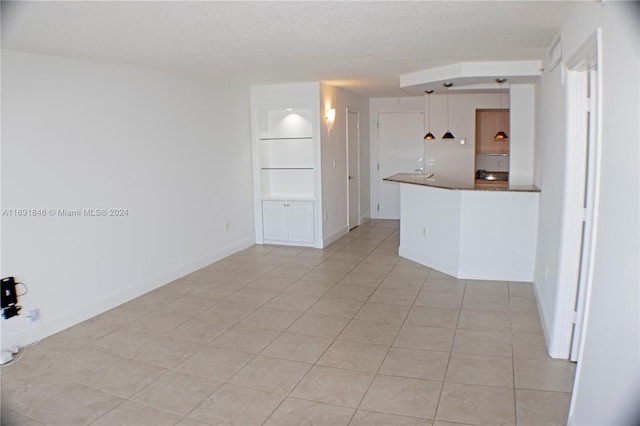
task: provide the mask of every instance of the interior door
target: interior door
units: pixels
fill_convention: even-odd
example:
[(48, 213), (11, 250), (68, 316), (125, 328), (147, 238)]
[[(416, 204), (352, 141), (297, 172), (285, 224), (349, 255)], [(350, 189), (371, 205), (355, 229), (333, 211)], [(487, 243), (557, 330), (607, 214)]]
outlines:
[(359, 112), (347, 110), (347, 144), (348, 184), (348, 225), (349, 231), (360, 224), (360, 199), (359, 194), (360, 190), (359, 155)]
[(378, 113), (379, 164), (378, 171), (378, 181), (379, 203), (377, 207), (379, 219), (400, 219), (400, 195), (399, 184), (383, 181), (383, 178), (399, 173), (412, 173), (424, 167), (423, 159), (424, 151), (424, 112), (396, 112), (392, 113)]

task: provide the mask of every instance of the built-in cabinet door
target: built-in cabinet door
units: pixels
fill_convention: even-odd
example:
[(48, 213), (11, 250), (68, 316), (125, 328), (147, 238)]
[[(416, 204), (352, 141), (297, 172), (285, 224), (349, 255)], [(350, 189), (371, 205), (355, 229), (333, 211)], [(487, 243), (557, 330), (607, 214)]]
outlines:
[(263, 201), (263, 235), (265, 240), (288, 241), (288, 226), (289, 228), (288, 210), (285, 202), (277, 201)]
[(314, 240), (313, 202), (288, 202), (289, 218), (289, 241), (304, 242), (313, 242)]
[(298, 201), (263, 201), (263, 237), (265, 241), (300, 242), (314, 242), (314, 206), (313, 202)]

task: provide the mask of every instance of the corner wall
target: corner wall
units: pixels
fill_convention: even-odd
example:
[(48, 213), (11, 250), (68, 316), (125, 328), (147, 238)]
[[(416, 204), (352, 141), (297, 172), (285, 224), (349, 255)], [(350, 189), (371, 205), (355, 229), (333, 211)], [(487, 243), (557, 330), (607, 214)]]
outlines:
[[(2, 216), (2, 276), (14, 276), (28, 286), (28, 293), (18, 300), (24, 309), (39, 308), (44, 329), (38, 324), (29, 324), (20, 316), (2, 322), (2, 346), (24, 344), (63, 329), (204, 266), (253, 243), (252, 183), (251, 178), (249, 87), (117, 66), (14, 51), (2, 50), (2, 209), (45, 209), (47, 216)], [(63, 216), (60, 209), (126, 209), (124, 216)]]
[(348, 232), (348, 197), (347, 187), (348, 183), (347, 166), (347, 129), (346, 125), (347, 109), (360, 112), (360, 216), (362, 221), (371, 217), (369, 208), (370, 204), (369, 194), (370, 190), (369, 165), (370, 158), (369, 127), (369, 100), (342, 89), (320, 82), (320, 109), (322, 118), (327, 107), (336, 109), (336, 114), (332, 129), (328, 128), (326, 120), (321, 119), (320, 127), (321, 131), (322, 209), (323, 224), (322, 231), (325, 245), (329, 244)]
[[(592, 282), (585, 319), (582, 350), (577, 367), (569, 419), (569, 425), (636, 424), (640, 419), (637, 402), (640, 398), (640, 327), (638, 313), (640, 309), (640, 227), (640, 175), (638, 169), (640, 158), (638, 117), (640, 113), (639, 54), (640, 50), (639, 11), (638, 2), (605, 2), (598, 3), (577, 3), (562, 28), (563, 58), (568, 61), (598, 27), (602, 29), (602, 61), (598, 64), (602, 71), (602, 138), (600, 188)], [(538, 251), (535, 279), (545, 329), (552, 330), (556, 320), (553, 313), (556, 308), (557, 294), (564, 284), (557, 281), (562, 208), (564, 173), (565, 147), (565, 104), (560, 65), (557, 69), (542, 76), (536, 89), (537, 105), (535, 180), (542, 190), (541, 197)]]

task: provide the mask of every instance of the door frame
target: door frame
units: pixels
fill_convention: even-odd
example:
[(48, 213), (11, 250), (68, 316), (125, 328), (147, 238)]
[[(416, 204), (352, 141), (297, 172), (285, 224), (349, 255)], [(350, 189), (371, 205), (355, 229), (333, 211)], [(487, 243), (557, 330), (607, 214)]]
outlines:
[[(602, 45), (601, 30), (597, 29), (566, 64), (566, 108), (567, 113), (565, 173), (565, 186), (559, 261), (557, 302), (555, 308), (556, 319), (549, 343), (549, 354), (555, 358), (575, 358), (579, 371), (583, 348), (582, 343), (587, 324), (597, 232), (598, 203), (600, 188), (600, 170), (602, 135), (602, 78), (601, 63)], [(590, 73), (594, 73), (595, 90), (586, 106), (587, 89)], [(591, 125), (587, 132), (587, 109), (589, 109)], [(574, 339), (577, 343), (572, 357), (571, 351)], [(584, 204), (585, 194), (590, 199), (585, 209)], [(585, 176), (588, 182), (585, 186)]]
[(347, 178), (347, 226), (349, 231), (357, 226), (361, 225), (361, 198), (360, 194), (361, 190), (360, 155), (360, 141), (361, 137), (360, 128), (360, 111), (349, 107), (346, 107), (346, 146), (346, 173), (349, 178), (349, 165), (350, 161), (349, 150), (350, 139), (349, 138), (349, 127), (350, 123), (349, 118), (349, 113), (355, 113), (357, 117), (356, 126), (357, 134), (355, 144), (356, 142), (357, 186), (357, 224), (352, 227), (349, 221), (350, 217), (351, 194), (349, 180)]

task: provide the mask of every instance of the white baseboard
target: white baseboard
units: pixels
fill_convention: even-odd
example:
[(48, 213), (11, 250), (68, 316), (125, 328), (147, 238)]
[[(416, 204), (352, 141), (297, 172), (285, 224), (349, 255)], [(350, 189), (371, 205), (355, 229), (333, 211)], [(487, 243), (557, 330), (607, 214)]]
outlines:
[(549, 337), (547, 324), (546, 317), (546, 312), (542, 309), (539, 287), (538, 283), (535, 281), (533, 281), (532, 284), (537, 305), (538, 312), (541, 322), (541, 327), (542, 327), (546, 345), (549, 347)]
[(404, 257), (408, 259), (426, 266), (448, 275), (457, 276), (457, 269), (455, 266), (442, 261), (439, 259), (433, 258), (424, 254), (410, 249), (401, 245), (399, 248), (399, 256)]
[(510, 269), (470, 267), (464, 267), (444, 262), (441, 260), (410, 249), (406, 247), (399, 246), (399, 255), (428, 267), (460, 279), (494, 280), (507, 281), (517, 281), (532, 282), (533, 271), (526, 271)]
[(37, 323), (30, 329), (10, 337), (3, 336), (1, 345), (3, 349), (18, 346), (22, 347), (59, 332), (120, 305), (142, 295), (165, 285), (224, 258), (254, 245), (254, 238), (249, 238), (235, 243), (229, 246), (191, 262), (174, 270), (160, 275), (135, 285), (126, 290), (61, 316), (50, 321)]
[(349, 230), (348, 231), (348, 226), (344, 226), (326, 237), (322, 239), (322, 247), (326, 247), (330, 244), (336, 241), (340, 238), (348, 234)]
[(506, 281), (523, 282), (531, 282), (532, 280), (533, 271), (527, 271), (504, 268), (505, 269), (495, 268), (490, 268), (472, 267), (468, 268), (462, 267), (458, 267), (457, 275), (461, 279), (492, 280)]

